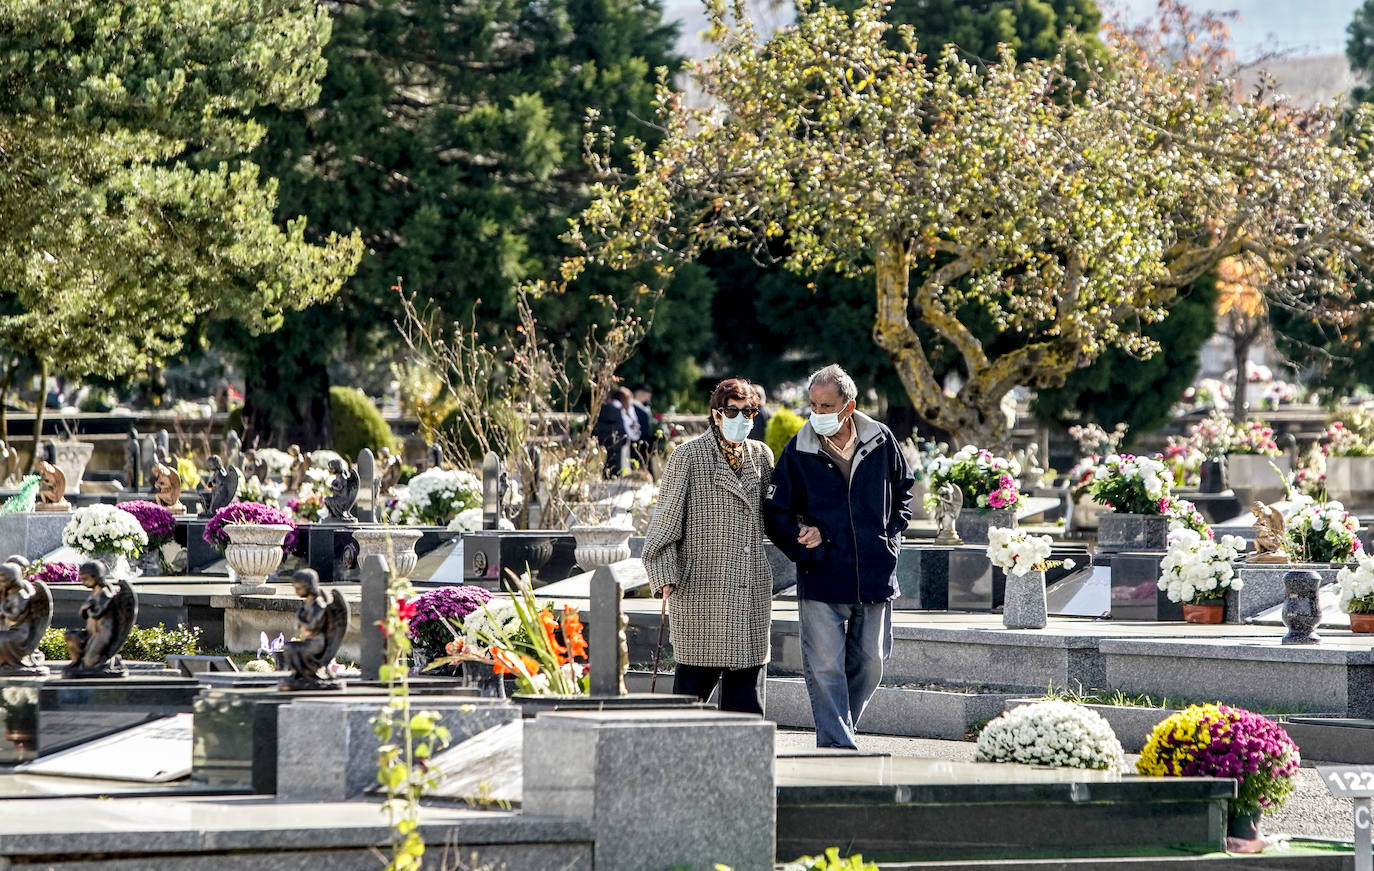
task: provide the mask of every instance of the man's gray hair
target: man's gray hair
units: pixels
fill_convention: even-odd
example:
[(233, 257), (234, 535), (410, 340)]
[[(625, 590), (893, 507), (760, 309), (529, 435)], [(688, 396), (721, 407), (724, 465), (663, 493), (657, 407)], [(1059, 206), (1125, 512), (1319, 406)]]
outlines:
[(808, 383), (808, 390), (822, 384), (834, 385), (844, 402), (855, 401), (857, 397), (857, 387), (851, 376), (837, 364), (830, 364), (812, 373)]

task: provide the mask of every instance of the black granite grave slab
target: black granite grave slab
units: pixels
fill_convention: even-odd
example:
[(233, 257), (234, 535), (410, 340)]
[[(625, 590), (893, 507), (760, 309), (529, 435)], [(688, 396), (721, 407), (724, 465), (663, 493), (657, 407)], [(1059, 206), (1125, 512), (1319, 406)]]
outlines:
[(196, 681), (184, 678), (132, 676), (124, 679), (0, 678), (0, 693), (8, 693), (11, 698), (32, 692), (32, 709), (17, 710), (7, 704), (6, 742), (0, 742), (0, 765), (12, 764), (67, 748), (146, 722), (179, 713), (190, 712), (199, 687)]
[(1182, 604), (1169, 601), (1165, 592), (1157, 587), (1164, 553), (1150, 552), (1137, 553), (1119, 552), (1111, 554), (1101, 554), (1094, 558), (1095, 566), (1107, 562), (1111, 571), (1111, 606), (1113, 619), (1157, 621), (1182, 621)]

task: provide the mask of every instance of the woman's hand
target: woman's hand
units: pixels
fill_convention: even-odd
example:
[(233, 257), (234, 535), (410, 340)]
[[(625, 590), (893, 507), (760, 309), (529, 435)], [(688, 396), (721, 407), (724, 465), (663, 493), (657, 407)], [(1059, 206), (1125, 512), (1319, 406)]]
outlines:
[(661, 598), (666, 599), (672, 595), (675, 588), (675, 584), (665, 584), (661, 589)]

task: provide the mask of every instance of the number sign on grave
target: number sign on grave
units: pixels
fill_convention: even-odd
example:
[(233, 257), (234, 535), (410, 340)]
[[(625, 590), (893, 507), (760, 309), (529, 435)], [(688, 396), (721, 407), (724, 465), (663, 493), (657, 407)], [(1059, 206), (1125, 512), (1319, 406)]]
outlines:
[(1316, 766), (1319, 774), (1333, 796), (1340, 798), (1352, 798), (1354, 803), (1354, 847), (1355, 871), (1374, 871), (1374, 846), (1371, 842), (1371, 801), (1374, 797), (1374, 766), (1358, 765)]

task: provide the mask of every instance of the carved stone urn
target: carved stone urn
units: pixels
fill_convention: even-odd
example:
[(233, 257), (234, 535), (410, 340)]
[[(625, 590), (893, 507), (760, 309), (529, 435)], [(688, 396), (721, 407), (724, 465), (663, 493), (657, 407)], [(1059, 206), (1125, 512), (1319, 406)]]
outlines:
[(574, 554), (577, 566), (584, 571), (591, 571), (600, 565), (612, 563), (627, 559), (631, 556), (629, 538), (634, 532), (633, 527), (603, 526), (574, 526), (569, 528), (569, 533), (573, 535), (576, 543)]
[(352, 534), (358, 548), (357, 561), (359, 568), (363, 565), (366, 557), (375, 554), (383, 556), (396, 572), (397, 577), (408, 578), (418, 562), (415, 546), (423, 534), (422, 530), (400, 526), (380, 526), (371, 528), (361, 527), (353, 530)]
[(61, 469), (66, 478), (64, 497), (79, 494), (82, 476), (94, 450), (94, 445), (88, 442), (72, 441), (54, 443), (55, 455), (54, 465)]
[(225, 558), (238, 583), (231, 584), (229, 591), (231, 595), (268, 594), (275, 592), (275, 588), (266, 584), (268, 577), (276, 571), (283, 559), (283, 544), (292, 527), (284, 524), (241, 524), (229, 523), (223, 527), (231, 542), (225, 549)]

